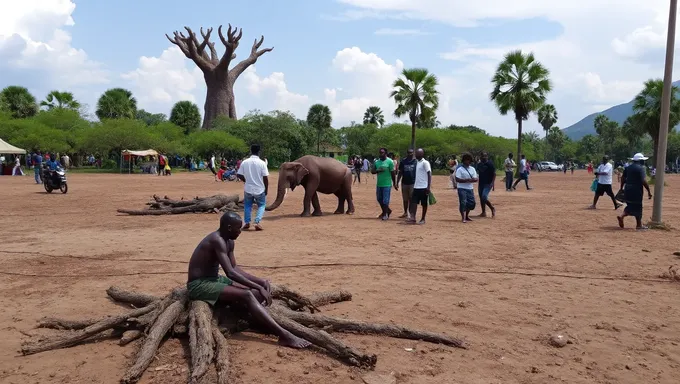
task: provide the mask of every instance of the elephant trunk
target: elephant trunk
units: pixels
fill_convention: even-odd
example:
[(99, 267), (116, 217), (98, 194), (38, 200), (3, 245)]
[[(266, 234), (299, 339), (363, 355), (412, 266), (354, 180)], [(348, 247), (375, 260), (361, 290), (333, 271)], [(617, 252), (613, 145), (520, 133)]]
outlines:
[(266, 206), (265, 210), (267, 211), (271, 211), (279, 207), (283, 201), (286, 194), (286, 190), (285, 181), (284, 179), (280, 179), (278, 185), (277, 191), (277, 195), (275, 201), (270, 205)]

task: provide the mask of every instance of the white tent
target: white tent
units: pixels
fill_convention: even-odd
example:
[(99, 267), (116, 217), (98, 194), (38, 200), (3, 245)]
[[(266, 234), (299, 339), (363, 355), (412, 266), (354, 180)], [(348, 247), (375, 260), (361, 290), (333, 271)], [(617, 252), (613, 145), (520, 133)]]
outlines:
[(26, 154), (26, 150), (16, 147), (4, 141), (4, 140), (0, 139), (0, 154)]

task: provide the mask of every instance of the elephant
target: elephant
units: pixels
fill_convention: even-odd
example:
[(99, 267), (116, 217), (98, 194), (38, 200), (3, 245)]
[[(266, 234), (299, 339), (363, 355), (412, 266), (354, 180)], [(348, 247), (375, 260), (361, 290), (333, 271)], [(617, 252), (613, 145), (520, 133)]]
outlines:
[[(283, 163), (280, 168), (276, 200), (270, 205), (266, 207), (266, 211), (271, 211), (279, 207), (285, 196), (287, 187), (293, 190), (300, 184), (305, 188), (302, 217), (313, 216), (321, 216), (322, 212), (319, 202), (318, 193), (335, 194), (338, 198), (338, 206), (334, 214), (354, 214), (354, 207), (351, 188), (352, 184), (352, 175), (350, 169), (343, 163), (333, 158), (326, 158), (310, 155), (306, 155), (294, 161)], [(347, 200), (347, 212), (343, 211), (345, 202)], [(313, 207), (313, 211), (310, 215), (310, 202)]]

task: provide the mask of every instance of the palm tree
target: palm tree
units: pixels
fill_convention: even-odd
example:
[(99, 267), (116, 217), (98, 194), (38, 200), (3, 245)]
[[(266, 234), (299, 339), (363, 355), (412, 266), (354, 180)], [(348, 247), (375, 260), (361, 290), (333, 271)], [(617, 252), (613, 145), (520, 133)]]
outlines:
[(320, 145), (322, 134), (327, 130), (331, 128), (332, 118), (331, 112), (328, 106), (321, 104), (313, 104), (309, 109), (307, 116), (307, 124), (311, 127), (315, 129), (317, 133), (317, 155), (320, 155)]
[[(658, 139), (660, 131), (661, 99), (662, 99), (663, 81), (660, 79), (651, 79), (645, 82), (643, 90), (635, 97), (633, 106), (634, 116), (630, 121), (635, 125), (635, 128), (639, 134), (650, 134), (654, 144), (653, 154), (656, 161), (658, 149)], [(680, 101), (677, 97), (678, 87), (673, 85), (671, 93), (671, 103), (668, 129), (671, 130), (680, 122)]]
[(201, 117), (199, 109), (197, 105), (190, 101), (178, 101), (173, 107), (171, 111), (170, 120), (174, 124), (183, 128), (185, 133), (188, 134), (199, 129), (201, 126)]
[(137, 108), (137, 102), (130, 91), (122, 88), (114, 88), (106, 91), (99, 99), (97, 103), (97, 107), (95, 113), (100, 120), (105, 119), (117, 119), (122, 118), (135, 119)]
[(75, 99), (73, 93), (69, 92), (61, 92), (57, 90), (53, 90), (47, 95), (45, 100), (41, 101), (40, 105), (47, 108), (48, 110), (57, 109), (67, 109), (77, 111), (81, 108), (81, 104)]
[(547, 93), (551, 91), (552, 87), (549, 78), (549, 71), (540, 63), (536, 61), (533, 53), (524, 55), (520, 49), (508, 53), (499, 65), (491, 81), (494, 87), (489, 99), (494, 102), (501, 115), (506, 115), (512, 110), (516, 121), (518, 129), (517, 158), (521, 157), (522, 141), (522, 122), (528, 119), (530, 113), (537, 111), (545, 102)]
[(546, 136), (546, 140), (550, 129), (554, 126), (558, 119), (558, 115), (555, 106), (551, 104), (545, 104), (539, 109), (537, 113), (538, 117), (538, 121), (544, 129)]
[(27, 88), (19, 86), (9, 86), (0, 91), (0, 110), (5, 110), (9, 112), (13, 118), (25, 118), (35, 116), (38, 111), (38, 106), (36, 102), (36, 98), (29, 92)]
[(376, 106), (371, 106), (366, 109), (363, 119), (363, 124), (373, 124), (381, 127), (385, 124), (385, 119), (382, 111), (380, 107)]
[(401, 117), (408, 114), (412, 127), (410, 148), (415, 148), (415, 134), (418, 121), (421, 114), (429, 114), (434, 115), (434, 111), (438, 108), (439, 101), (437, 88), (438, 82), (437, 77), (433, 74), (429, 73), (427, 69), (421, 68), (415, 68), (411, 69), (403, 69), (402, 76), (393, 83), (393, 90), (389, 95), (394, 99), (397, 106), (394, 113), (396, 117)]

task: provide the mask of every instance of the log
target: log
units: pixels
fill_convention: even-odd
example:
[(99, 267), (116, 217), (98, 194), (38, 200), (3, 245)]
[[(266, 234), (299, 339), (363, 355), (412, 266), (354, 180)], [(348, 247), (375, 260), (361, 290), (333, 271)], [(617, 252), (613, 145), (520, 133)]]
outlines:
[(125, 331), (119, 341), (119, 345), (123, 346), (143, 336), (144, 334), (142, 331), (138, 330), (127, 330), (129, 331)]
[(23, 345), (21, 351), (23, 355), (29, 355), (51, 350), (72, 347), (101, 332), (112, 328), (133, 318), (143, 315), (155, 309), (155, 304), (115, 316), (107, 317), (83, 329), (65, 336), (61, 336), (45, 341), (29, 343)]
[(217, 195), (201, 198), (196, 198), (192, 200), (181, 200), (161, 199), (154, 195), (155, 202), (161, 204), (161, 208), (157, 209), (155, 204), (150, 204), (150, 209), (136, 210), (118, 209), (117, 212), (132, 215), (164, 215), (171, 214), (196, 213), (204, 213), (217, 211), (230, 204), (237, 204), (240, 199), (239, 195)]
[(202, 301), (193, 301), (190, 303), (189, 326), (189, 336), (191, 355), (191, 374), (189, 382), (193, 384), (199, 383), (203, 377), (208, 371), (214, 356), (214, 343), (212, 331), (212, 311), (209, 305)]
[(267, 309), (274, 320), (282, 327), (295, 335), (304, 339), (325, 350), (331, 355), (338, 359), (356, 367), (374, 369), (377, 361), (377, 356), (364, 354), (341, 342), (325, 332), (308, 328), (288, 317), (282, 307), (274, 306)]
[(217, 384), (228, 384), (229, 363), (228, 348), (228, 344), (226, 339), (222, 333), (221, 333), (216, 321), (212, 321), (212, 333), (215, 344), (215, 363), (217, 374)]
[(136, 292), (132, 291), (128, 291), (116, 286), (110, 286), (106, 291), (107, 295), (113, 300), (117, 302), (126, 303), (132, 304), (137, 307), (143, 307), (157, 300), (160, 300), (161, 298), (151, 295)]
[(95, 319), (91, 319), (82, 321), (54, 318), (48, 317), (43, 317), (39, 322), (36, 328), (43, 328), (63, 330), (80, 330), (98, 322), (99, 321)]
[(157, 349), (165, 335), (175, 322), (181, 313), (185, 305), (185, 298), (171, 303), (157, 319), (151, 328), (140, 349), (139, 349), (135, 363), (127, 370), (121, 381), (122, 384), (133, 384), (137, 382), (148, 367), (155, 355)]
[(441, 344), (458, 348), (467, 349), (467, 345), (463, 340), (442, 334), (412, 329), (397, 325), (371, 323), (321, 315), (293, 311), (284, 307), (277, 306), (277, 310), (287, 317), (305, 326), (319, 328), (329, 331), (335, 331), (377, 335), (414, 340), (421, 340), (427, 342)]
[(182, 311), (182, 312), (178, 318), (178, 319), (174, 325), (172, 331), (173, 335), (179, 335), (186, 334), (188, 330), (189, 320), (189, 311), (186, 309)]
[(310, 301), (310, 299), (300, 293), (289, 288), (285, 286), (279, 285), (271, 285), (271, 290), (272, 298), (278, 299), (286, 301), (291, 301), (301, 308), (305, 308), (309, 309), (313, 313), (320, 310)]
[[(352, 295), (349, 291), (339, 290), (337, 291), (327, 291), (314, 293), (308, 297), (310, 301), (316, 308), (340, 302), (348, 301), (352, 301)], [(287, 300), (287, 306), (294, 310), (298, 310), (303, 309), (303, 307), (294, 302)]]
[(159, 300), (157, 308), (153, 311), (137, 319), (133, 319), (141, 326), (145, 326), (147, 330), (152, 326), (160, 314), (164, 312), (168, 306), (178, 300), (186, 301), (187, 297), (187, 292), (185, 287), (180, 287), (173, 289), (171, 293), (163, 298), (164, 299)]

